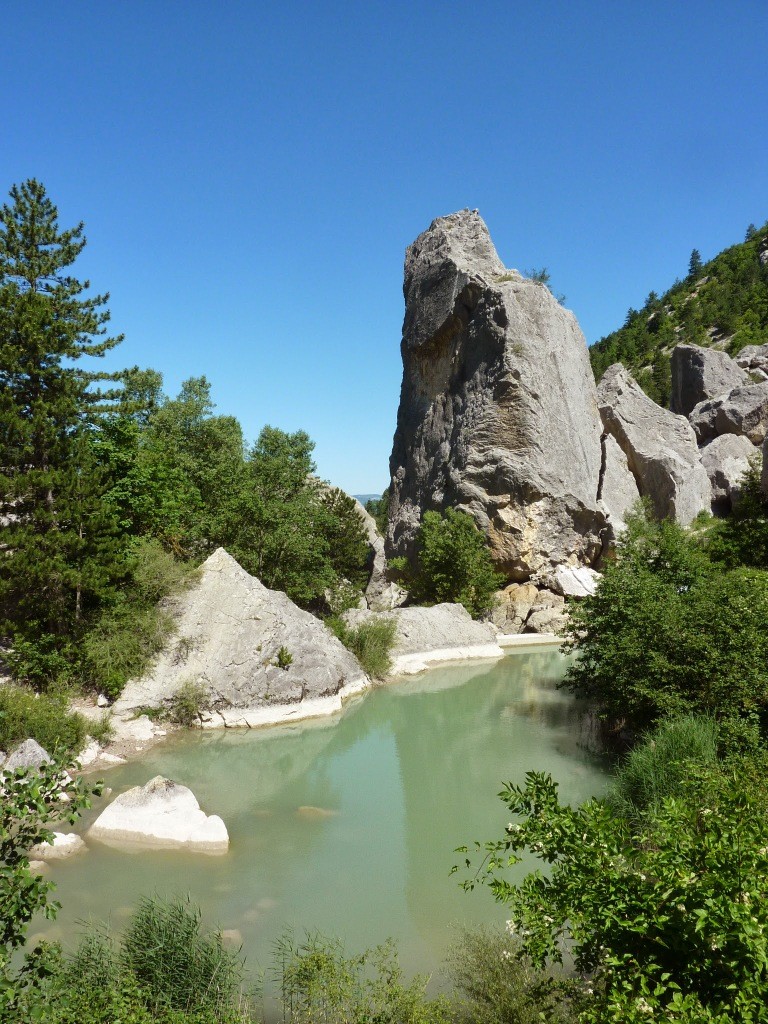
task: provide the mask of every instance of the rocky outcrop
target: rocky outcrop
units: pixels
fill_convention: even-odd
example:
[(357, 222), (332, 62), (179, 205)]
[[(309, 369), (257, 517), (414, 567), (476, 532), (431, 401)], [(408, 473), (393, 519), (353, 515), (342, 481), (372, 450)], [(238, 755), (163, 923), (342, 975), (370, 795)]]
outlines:
[(760, 383), (738, 387), (715, 399), (699, 403), (691, 412), (689, 418), (701, 445), (718, 436), (729, 433), (747, 437), (755, 445), (762, 444), (768, 430), (768, 380)]
[(559, 304), (545, 286), (504, 267), (478, 212), (466, 210), (436, 220), (406, 251), (404, 290), (406, 306), (402, 340), (403, 376), (397, 426), (391, 459), (391, 500), (386, 552), (391, 555), (410, 555), (423, 511), (456, 507), (469, 513), (487, 538), (497, 569), (518, 582), (560, 564), (592, 564), (601, 551), (606, 515), (598, 503), (601, 462), (601, 427), (586, 344), (573, 315)]
[(750, 376), (768, 380), (768, 344), (758, 346), (756, 345), (749, 345), (744, 347), (737, 355), (735, 359), (736, 363), (743, 369), (748, 372)]
[(600, 411), (606, 431), (614, 437), (624, 454), (641, 496), (649, 498), (658, 517), (672, 517), (685, 526), (689, 524), (696, 515), (710, 506), (710, 488), (707, 474), (700, 462), (694, 431), (686, 419), (661, 408), (648, 397), (621, 364), (613, 364), (605, 373), (598, 387)]
[(711, 491), (712, 513), (722, 515), (729, 513), (738, 502), (744, 475), (750, 467), (750, 462), (759, 456), (759, 450), (745, 437), (732, 434), (725, 434), (716, 438), (702, 450), (701, 459), (710, 481)]
[(747, 373), (723, 351), (712, 348), (704, 348), (694, 345), (678, 345), (673, 349), (671, 361), (672, 384), (670, 406), (672, 412), (687, 416), (699, 402), (715, 398), (750, 382)]
[(610, 434), (605, 434), (602, 439), (603, 451), (603, 467), (599, 497), (608, 521), (609, 533), (609, 541), (614, 542), (625, 527), (627, 514), (640, 498), (640, 493), (635, 478), (629, 468), (627, 458), (615, 438)]
[[(343, 695), (366, 686), (368, 681), (355, 658), (318, 619), (297, 607), (284, 593), (269, 590), (242, 569), (221, 547), (202, 565), (199, 583), (175, 599), (172, 607), (177, 629), (168, 647), (144, 678), (129, 682), (113, 709), (118, 716), (127, 717), (139, 708), (166, 706), (185, 683), (191, 682), (204, 687), (211, 720), (214, 724), (244, 725), (275, 721), (285, 716), (280, 709), (289, 708), (288, 717), (300, 709), (307, 716), (335, 710)], [(250, 719), (243, 711), (255, 713)]]
[(524, 584), (511, 584), (496, 594), (496, 602), (491, 619), (501, 635), (544, 633), (561, 634), (567, 624), (566, 604), (564, 596), (546, 589), (542, 589), (529, 582)]
[[(496, 639), (496, 632), (490, 624), (473, 620), (463, 605), (442, 603), (431, 607), (417, 607), (399, 608), (383, 615), (387, 618), (393, 618), (397, 624), (392, 656), (393, 667), (390, 674), (409, 674), (421, 671), (432, 664), (474, 658), (499, 658), (504, 654)], [(349, 626), (355, 627), (375, 616), (371, 611), (353, 610), (345, 613), (344, 618)]]
[(364, 593), (365, 600), (368, 608), (377, 611), (388, 611), (402, 605), (408, 595), (401, 587), (387, 579), (387, 565), (384, 539), (380, 534), (375, 520), (360, 502), (356, 500), (356, 510), (363, 524), (371, 551), (370, 560), (370, 577)]
[(158, 775), (142, 787), (135, 787), (117, 797), (99, 816), (89, 830), (89, 837), (114, 845), (141, 845), (157, 848), (175, 848), (210, 854), (226, 853), (229, 845), (227, 829), (221, 818), (215, 815), (208, 816), (201, 810), (197, 800), (190, 789)]

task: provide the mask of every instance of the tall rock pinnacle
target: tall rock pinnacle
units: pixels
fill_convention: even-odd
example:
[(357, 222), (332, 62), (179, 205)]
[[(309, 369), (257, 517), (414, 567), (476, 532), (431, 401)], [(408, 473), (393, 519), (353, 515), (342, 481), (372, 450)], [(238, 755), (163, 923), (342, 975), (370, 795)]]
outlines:
[(559, 305), (546, 286), (505, 268), (497, 254), (485, 224), (476, 211), (465, 210), (435, 220), (406, 251), (404, 289), (406, 307), (402, 337), (403, 380), (391, 461), (391, 501), (387, 546), (389, 555), (410, 554), (423, 511), (457, 507), (469, 513), (487, 537), (496, 566), (511, 579), (525, 580), (558, 564), (591, 564), (599, 556), (605, 536), (606, 516), (598, 495), (601, 479), (601, 422), (586, 343), (573, 314)]

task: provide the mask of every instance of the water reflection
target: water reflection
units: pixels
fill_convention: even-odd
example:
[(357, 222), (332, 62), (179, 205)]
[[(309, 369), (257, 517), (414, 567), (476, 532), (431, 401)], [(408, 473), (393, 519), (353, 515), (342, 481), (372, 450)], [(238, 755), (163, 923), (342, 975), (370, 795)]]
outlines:
[(499, 836), (507, 817), (496, 795), (505, 780), (521, 781), (526, 770), (549, 770), (560, 781), (564, 797), (577, 802), (604, 786), (603, 770), (578, 745), (578, 706), (557, 687), (565, 661), (555, 652), (510, 655), (501, 662), (447, 667), (377, 690), (350, 705), (339, 718), (271, 730), (183, 735), (147, 753), (145, 762), (126, 765), (108, 775), (115, 794), (161, 773), (191, 787), (205, 810), (222, 815), (231, 835), (231, 851), (226, 857), (212, 858), (169, 852), (123, 852), (92, 844), (88, 854), (52, 868), (63, 909), (57, 927), (62, 937), (72, 936), (77, 920), (87, 916), (110, 917), (119, 928), (140, 892), (189, 892), (210, 922), (240, 933), (248, 959), (265, 963), (272, 943), (286, 926), (316, 928), (343, 937), (352, 949), (374, 944), (391, 935), (399, 940), (405, 964), (412, 969), (434, 969), (448, 938), (452, 920), (482, 920), (497, 912), (487, 891), (467, 897), (449, 874), (457, 844)]

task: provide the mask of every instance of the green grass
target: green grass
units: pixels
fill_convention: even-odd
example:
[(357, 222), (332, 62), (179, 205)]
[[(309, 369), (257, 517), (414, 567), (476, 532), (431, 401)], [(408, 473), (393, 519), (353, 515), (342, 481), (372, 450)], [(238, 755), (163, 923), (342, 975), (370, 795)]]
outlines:
[(373, 618), (354, 627), (348, 626), (341, 618), (331, 617), (325, 620), (326, 624), (338, 638), (357, 658), (365, 672), (372, 678), (383, 679), (390, 672), (392, 665), (391, 652), (394, 645), (397, 625), (395, 619), (382, 616)]
[(35, 694), (32, 690), (21, 686), (7, 684), (0, 686), (0, 749), (8, 753), (21, 742), (28, 738), (33, 738), (52, 755), (56, 752), (66, 754), (76, 754), (82, 747), (90, 725), (83, 716), (68, 711), (66, 697), (62, 695)]
[(664, 799), (679, 793), (682, 783), (689, 777), (692, 767), (714, 765), (718, 758), (718, 727), (714, 720), (704, 716), (689, 715), (664, 722), (629, 753), (617, 770), (613, 790), (607, 799), (618, 812), (632, 820), (659, 807)]

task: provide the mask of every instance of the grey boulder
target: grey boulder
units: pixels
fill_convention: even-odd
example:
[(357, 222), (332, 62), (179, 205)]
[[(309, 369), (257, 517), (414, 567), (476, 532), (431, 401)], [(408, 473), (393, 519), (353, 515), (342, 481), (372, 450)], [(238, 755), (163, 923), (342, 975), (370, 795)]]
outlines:
[(723, 434), (712, 441), (701, 451), (701, 460), (710, 480), (712, 492), (712, 512), (718, 514), (726, 514), (732, 510), (738, 502), (745, 473), (749, 470), (751, 462), (760, 456), (759, 450), (745, 437), (732, 434)]
[(114, 706), (115, 716), (127, 716), (141, 707), (160, 707), (169, 702), (187, 680), (204, 686), (210, 710), (223, 714), (233, 709), (273, 709), (277, 705), (299, 705), (366, 686), (367, 679), (355, 658), (317, 618), (297, 607), (284, 593), (270, 590), (249, 574), (221, 547), (202, 564), (199, 582), (174, 600), (171, 607), (177, 631), (152, 668), (141, 679), (130, 681)]
[(10, 755), (3, 766), (3, 771), (12, 771), (25, 768), (39, 768), (44, 765), (53, 763), (52, 758), (44, 748), (34, 740), (30, 738), (21, 743)]
[(724, 394), (739, 386), (749, 384), (749, 376), (726, 352), (712, 348), (704, 348), (694, 345), (677, 345), (673, 350), (671, 360), (672, 384), (670, 406), (672, 412), (687, 416), (698, 403)]
[(700, 444), (705, 444), (717, 436), (728, 433), (745, 436), (755, 445), (762, 444), (768, 430), (768, 381), (738, 387), (715, 399), (699, 403), (691, 412), (689, 418), (697, 435)]
[(603, 466), (599, 496), (608, 521), (609, 531), (609, 538), (613, 543), (626, 526), (626, 516), (640, 498), (640, 492), (634, 476), (629, 468), (627, 458), (615, 438), (610, 434), (605, 434), (602, 441), (603, 449)]
[(710, 507), (710, 486), (706, 471), (701, 464), (694, 431), (686, 419), (660, 407), (649, 398), (621, 364), (613, 364), (606, 371), (598, 387), (600, 410), (605, 430), (613, 436), (624, 454), (641, 496), (649, 498), (656, 514), (659, 518), (672, 517), (683, 525), (688, 525), (698, 513)]
[(750, 345), (746, 346), (739, 352), (735, 358), (736, 363), (742, 368), (750, 373), (755, 373), (768, 374), (768, 344), (762, 345)]
[(435, 220), (406, 251), (404, 280), (405, 314), (401, 346), (403, 377), (391, 463), (391, 499), (386, 553), (410, 556), (423, 512), (454, 507), (469, 513), (487, 539), (495, 565), (507, 578), (519, 581), (562, 563), (591, 564), (600, 552), (606, 517), (597, 499), (601, 460), (601, 426), (586, 343), (573, 315), (558, 303), (546, 286), (505, 268), (477, 211), (464, 210)]

